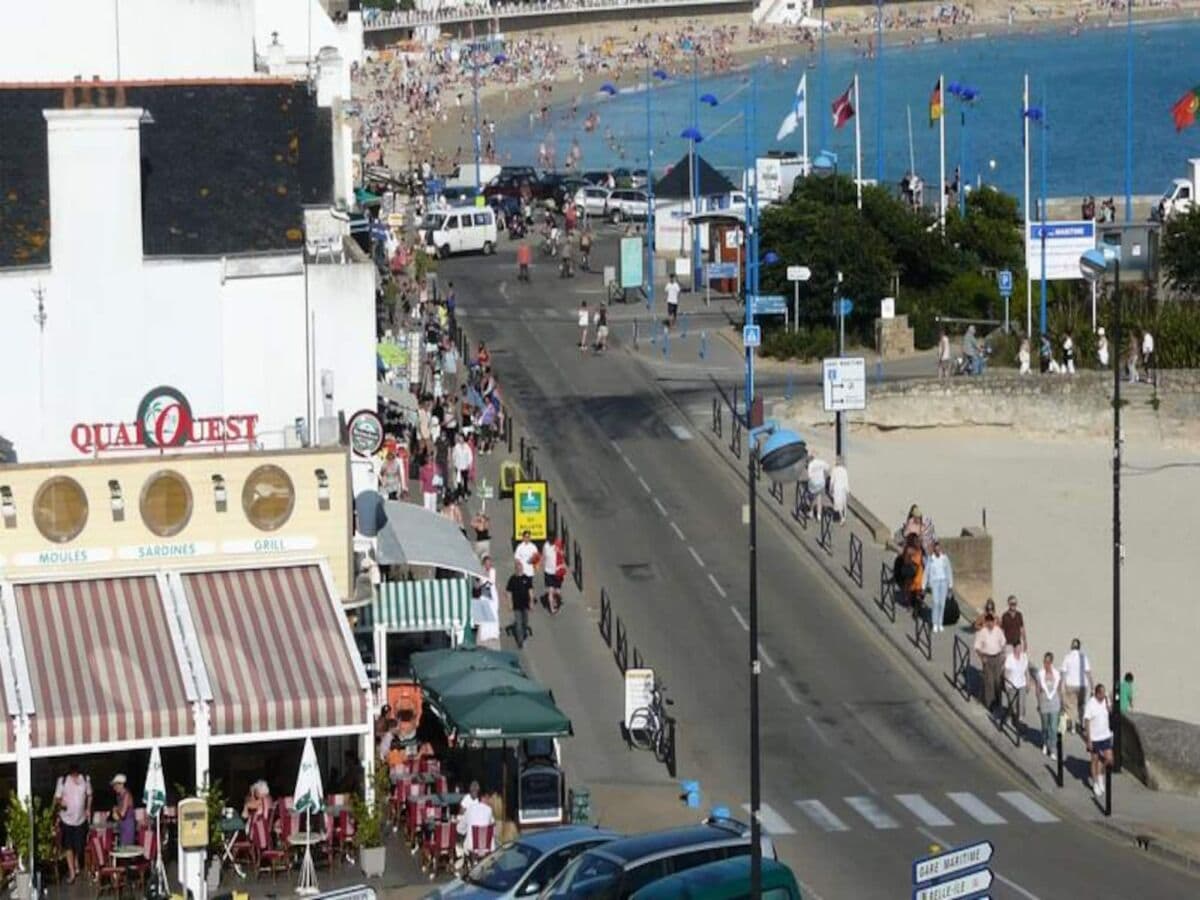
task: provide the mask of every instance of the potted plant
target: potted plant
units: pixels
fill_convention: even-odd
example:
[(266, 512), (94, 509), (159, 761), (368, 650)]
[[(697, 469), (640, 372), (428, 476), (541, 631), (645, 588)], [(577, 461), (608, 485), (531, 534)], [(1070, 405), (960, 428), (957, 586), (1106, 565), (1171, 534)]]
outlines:
[(373, 802), (369, 803), (357, 794), (351, 799), (356, 823), (356, 834), (359, 846), (360, 867), (365, 877), (383, 877), (386, 861), (386, 849), (384, 843), (384, 826), (391, 785), (386, 766), (376, 766), (373, 780), (374, 794)]
[(5, 827), (11, 847), (18, 853), (19, 868), (16, 877), (16, 893), (18, 897), (26, 898), (30, 897), (33, 872), (30, 866), (31, 831), (36, 832), (36, 843), (34, 847), (34, 865), (44, 870), (58, 861), (55, 857), (56, 808), (51, 804), (46, 804), (39, 797), (32, 800), (32, 810), (13, 793), (10, 797), (5, 819)]

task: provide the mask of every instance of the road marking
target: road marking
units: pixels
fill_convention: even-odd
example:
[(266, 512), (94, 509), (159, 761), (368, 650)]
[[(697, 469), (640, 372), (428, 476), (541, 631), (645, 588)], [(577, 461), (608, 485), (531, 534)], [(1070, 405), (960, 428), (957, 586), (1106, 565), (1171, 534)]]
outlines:
[(844, 832), (850, 830), (846, 823), (819, 800), (797, 800), (794, 804), (808, 816), (813, 823), (826, 832)]
[(620, 456), (627, 467), (632, 472), (636, 472), (636, 468), (630, 459), (623, 454)]
[(801, 705), (801, 700), (797, 694), (794, 691), (784, 676), (778, 676), (779, 683), (791, 702), (796, 705)]
[(708, 577), (714, 587), (722, 598), (727, 598), (727, 593), (720, 585), (716, 580), (714, 576), (710, 573)]
[(686, 538), (684, 534), (677, 524), (673, 521), (671, 521), (670, 526), (677, 536), (681, 541), (686, 541)]
[[(795, 833), (795, 829), (776, 811), (769, 804), (761, 803), (759, 809), (759, 821), (764, 831), (770, 835), (787, 835)], [(751, 808), (750, 804), (742, 804), (742, 808), (749, 813)]]
[(1003, 791), (998, 794), (1001, 798), (1035, 823), (1053, 823), (1059, 821), (1058, 817), (1023, 793), (1016, 791)]
[(676, 438), (681, 441), (689, 441), (693, 439), (693, 435), (686, 427), (679, 425), (671, 425), (669, 428)]
[(638, 476), (638, 481), (646, 493), (651, 494), (652, 490), (648, 483), (640, 476)]
[(690, 553), (696, 562), (700, 567), (706, 567), (704, 562), (697, 552), (694, 547), (690, 546), (689, 545), (688, 549)]
[(610, 444), (617, 453), (623, 456), (625, 456), (621, 448), (618, 443), (614, 440), (610, 439)]
[(657, 497), (653, 497), (653, 502), (655, 506), (658, 510), (664, 517), (668, 515), (667, 511), (663, 505)]
[(1006, 824), (1006, 820), (974, 795), (968, 792), (948, 792), (946, 796), (981, 824), (990, 825), (999, 825)]
[(926, 825), (937, 827), (946, 827), (953, 826), (953, 821), (923, 797), (918, 794), (896, 794), (895, 799)]
[(852, 796), (844, 798), (845, 802), (875, 828), (881, 830), (890, 830), (900, 828), (899, 823), (869, 797), (863, 796)]
[[(1028, 900), (1040, 900), (1040, 898), (1020, 885), (997, 872), (993, 869), (993, 873), (996, 880), (1006, 885), (1024, 897)], [(943, 835), (939, 835), (925, 828), (918, 827), (917, 831), (935, 843), (941, 844), (945, 839)]]
[(805, 716), (807, 723), (825, 746), (832, 747), (832, 742), (812, 716)]
[(843, 768), (871, 794), (877, 795), (879, 793), (869, 781), (863, 775), (850, 765), (844, 763)]
[[(731, 606), (730, 609), (734, 616), (745, 631), (749, 632), (749, 625), (743, 617), (736, 607)], [(712, 580), (714, 585), (717, 584), (710, 573), (709, 579)], [(725, 595), (723, 591), (721, 595)]]
[(776, 668), (776, 664), (767, 652), (765, 648), (760, 642), (758, 645), (758, 652), (761, 659), (768, 667), (772, 669)]

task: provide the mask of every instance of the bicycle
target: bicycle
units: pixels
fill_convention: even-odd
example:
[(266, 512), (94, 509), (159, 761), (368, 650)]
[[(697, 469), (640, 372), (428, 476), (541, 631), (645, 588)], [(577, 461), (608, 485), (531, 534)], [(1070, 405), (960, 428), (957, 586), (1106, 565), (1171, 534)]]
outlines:
[(630, 716), (626, 732), (630, 749), (652, 750), (658, 762), (666, 762), (671, 752), (668, 727), (669, 719), (665, 712), (665, 706), (673, 705), (673, 701), (663, 697), (664, 687), (661, 682), (656, 681), (650, 692), (650, 701), (648, 706), (636, 708)]

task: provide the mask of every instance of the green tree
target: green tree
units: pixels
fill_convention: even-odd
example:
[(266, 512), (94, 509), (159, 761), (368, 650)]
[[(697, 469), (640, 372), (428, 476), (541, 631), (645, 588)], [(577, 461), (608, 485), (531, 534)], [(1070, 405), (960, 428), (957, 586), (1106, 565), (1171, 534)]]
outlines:
[(978, 266), (996, 268), (1023, 269), (1023, 250), (1021, 234), (1022, 221), (1019, 212), (1016, 198), (991, 189), (972, 191), (968, 196), (966, 217), (960, 217), (956, 209), (947, 213), (947, 239)]
[(1200, 294), (1200, 207), (1194, 207), (1186, 213), (1174, 215), (1165, 222), (1161, 243), (1161, 262), (1167, 283), (1176, 290), (1192, 296)]

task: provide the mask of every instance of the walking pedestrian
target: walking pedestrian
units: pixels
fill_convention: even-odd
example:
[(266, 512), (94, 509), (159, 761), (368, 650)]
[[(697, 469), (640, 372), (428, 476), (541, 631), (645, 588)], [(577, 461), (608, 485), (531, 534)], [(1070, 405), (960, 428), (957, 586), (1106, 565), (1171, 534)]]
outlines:
[(671, 273), (666, 288), (666, 298), (669, 324), (673, 326), (676, 322), (678, 313), (679, 299), (681, 288), (674, 273)]
[(946, 599), (949, 591), (953, 589), (953, 571), (949, 557), (943, 554), (940, 541), (934, 540), (932, 554), (925, 560), (923, 579), (923, 588), (932, 594), (931, 622), (932, 632), (942, 632), (943, 628)]
[(84, 852), (86, 837), (92, 815), (93, 794), (90, 779), (82, 773), (77, 762), (73, 760), (68, 764), (67, 774), (57, 780), (54, 797), (61, 829), (61, 843), (66, 855), (68, 871), (68, 884), (74, 883), (84, 864)]
[(1141, 351), (1143, 368), (1148, 382), (1154, 383), (1156, 379), (1155, 340), (1150, 330), (1145, 330), (1142, 337)]
[(1004, 674), (1005, 652), (1004, 636), (993, 614), (985, 615), (984, 627), (976, 634), (973, 647), (980, 662), (983, 679), (983, 702), (986, 709), (991, 710), (998, 703)]
[(1021, 644), (1012, 645), (1006, 656), (1004, 664), (1004, 677), (1007, 684), (1016, 691), (1016, 695), (1014, 707), (1014, 725), (1019, 731), (1024, 718), (1026, 704), (1025, 699), (1028, 689), (1028, 680), (1029, 660)]
[(437, 512), (438, 491), (440, 476), (432, 454), (427, 452), (423, 455), (419, 473), (424, 509), (430, 512)]
[(1014, 595), (1009, 595), (1007, 602), (1007, 609), (1001, 617), (1000, 624), (1005, 636), (1007, 646), (1022, 646), (1028, 651), (1028, 645), (1023, 616), (1018, 607), (1018, 598)]
[(557, 614), (562, 605), (561, 593), (562, 579), (560, 572), (560, 565), (563, 561), (561, 551), (562, 547), (560, 539), (551, 540), (547, 538), (543, 543), (542, 554), (542, 562), (546, 592), (543, 596), (543, 601), (551, 614)]
[(1126, 714), (1132, 710), (1134, 706), (1135, 693), (1134, 684), (1134, 676), (1132, 672), (1126, 672), (1118, 688), (1118, 707), (1122, 715)]
[(461, 498), (470, 496), (470, 478), (474, 460), (474, 453), (464, 434), (460, 433), (456, 435), (456, 442), (451, 454), (453, 464), (456, 474), (456, 483), (455, 488), (457, 496)]
[(952, 355), (950, 339), (946, 330), (942, 328), (940, 333), (937, 351), (937, 369), (939, 378), (945, 378), (949, 376), (950, 372)]
[(903, 569), (911, 574), (906, 583), (900, 586), (904, 593), (908, 604), (914, 617), (918, 615), (923, 602), (924, 592), (925, 557), (918, 538), (914, 535), (910, 535), (906, 540), (906, 544), (903, 552), (904, 562)]
[(609, 327), (607, 321), (607, 309), (606, 305), (602, 303), (594, 316), (595, 332), (595, 351), (601, 353), (607, 351), (607, 342), (609, 331)]
[(390, 500), (398, 500), (403, 494), (407, 494), (407, 474), (393, 451), (389, 450), (381, 467), (379, 475), (380, 486), (386, 498)]
[(520, 574), (532, 580), (535, 574), (537, 565), (542, 561), (536, 546), (531, 539), (531, 534), (530, 530), (523, 530), (521, 541), (514, 550), (514, 568)]
[(506, 591), (514, 616), (512, 631), (516, 644), (520, 650), (529, 635), (528, 616), (532, 603), (533, 577), (522, 574), (518, 569), (509, 579), (506, 585)]
[(580, 330), (579, 348), (582, 352), (588, 348), (588, 336), (590, 321), (590, 316), (586, 301), (582, 301), (579, 308), (577, 318), (577, 323)]
[(1065, 373), (1070, 375), (1075, 373), (1075, 346), (1071, 331), (1068, 329), (1065, 333), (1062, 344), (1064, 359), (1064, 367)]
[(1070, 649), (1064, 658), (1061, 669), (1064, 698), (1070, 702), (1066, 712), (1075, 714), (1076, 728), (1081, 734), (1083, 729), (1084, 711), (1091, 684), (1091, 669), (1090, 662), (1081, 647), (1080, 638), (1074, 638), (1071, 642)]
[(1108, 368), (1110, 357), (1108, 341), (1104, 327), (1100, 326), (1097, 331), (1097, 358), (1101, 368)]
[(1054, 653), (1046, 652), (1043, 658), (1043, 666), (1037, 670), (1036, 684), (1042, 735), (1043, 752), (1046, 757), (1051, 757), (1051, 742), (1055, 740), (1058, 732), (1058, 726), (1062, 705), (1061, 689), (1062, 679), (1058, 671), (1054, 666)]
[(844, 456), (836, 456), (835, 464), (830, 476), (830, 488), (834, 511), (841, 526), (845, 526), (847, 519), (847, 509), (850, 490), (848, 471), (844, 462)]
[(812, 455), (809, 460), (807, 467), (807, 477), (808, 489), (815, 517), (818, 522), (823, 521), (824, 501), (827, 479), (830, 473), (829, 464), (817, 455)]
[(1028, 337), (1023, 337), (1020, 342), (1018, 353), (1019, 371), (1019, 375), (1026, 375), (1031, 373), (1031, 357), (1030, 346)]
[(1098, 799), (1105, 793), (1103, 770), (1113, 764), (1112, 742), (1113, 736), (1110, 719), (1110, 707), (1103, 684), (1096, 684), (1092, 697), (1087, 700), (1083, 717), (1085, 739), (1088, 751), (1091, 756), (1091, 775), (1093, 792)]

